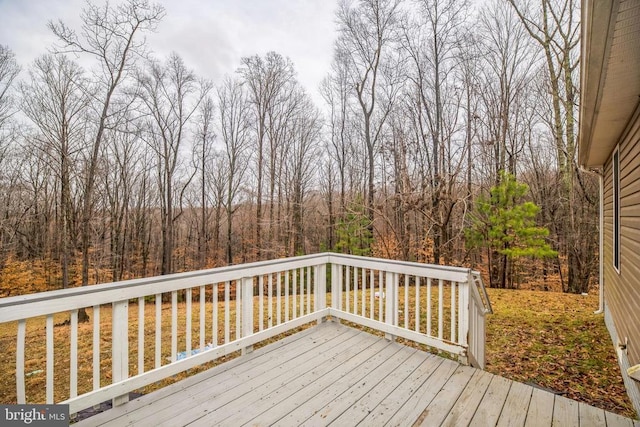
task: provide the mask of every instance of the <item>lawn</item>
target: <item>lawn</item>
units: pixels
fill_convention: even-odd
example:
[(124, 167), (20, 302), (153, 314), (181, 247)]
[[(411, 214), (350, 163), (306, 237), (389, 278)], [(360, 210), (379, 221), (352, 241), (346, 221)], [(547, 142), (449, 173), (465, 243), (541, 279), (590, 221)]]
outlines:
[(487, 371), (512, 379), (552, 390), (565, 396), (610, 411), (634, 418), (635, 413), (626, 393), (620, 374), (612, 342), (604, 323), (604, 316), (592, 314), (598, 307), (598, 298), (596, 294), (587, 296), (537, 291), (488, 289), (495, 313), (488, 318), (487, 331)]

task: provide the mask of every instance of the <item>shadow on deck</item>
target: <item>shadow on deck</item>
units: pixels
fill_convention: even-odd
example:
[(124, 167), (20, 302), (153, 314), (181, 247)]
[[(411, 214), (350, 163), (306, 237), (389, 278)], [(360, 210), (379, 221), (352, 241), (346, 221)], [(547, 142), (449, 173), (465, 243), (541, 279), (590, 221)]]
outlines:
[(418, 350), (333, 322), (327, 322), (291, 336), (170, 386), (79, 422), (75, 426), (123, 425), (150, 426), (204, 426), (329, 425), (344, 426), (421, 425), (434, 426), (438, 425), (573, 426), (601, 425), (616, 426), (634, 426), (633, 421), (605, 411)]

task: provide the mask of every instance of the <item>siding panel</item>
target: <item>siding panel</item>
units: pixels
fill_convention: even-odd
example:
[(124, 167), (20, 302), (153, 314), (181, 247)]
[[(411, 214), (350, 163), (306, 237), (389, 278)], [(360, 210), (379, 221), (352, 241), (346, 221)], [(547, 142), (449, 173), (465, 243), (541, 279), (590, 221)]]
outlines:
[(617, 332), (620, 338), (628, 337), (629, 343), (627, 350), (630, 364), (640, 364), (640, 121), (636, 115), (635, 123), (629, 128), (620, 144), (621, 215), (621, 255), (620, 274), (613, 267), (612, 241), (613, 237), (613, 192), (612, 161), (610, 157), (604, 168), (604, 237), (605, 299), (611, 312)]

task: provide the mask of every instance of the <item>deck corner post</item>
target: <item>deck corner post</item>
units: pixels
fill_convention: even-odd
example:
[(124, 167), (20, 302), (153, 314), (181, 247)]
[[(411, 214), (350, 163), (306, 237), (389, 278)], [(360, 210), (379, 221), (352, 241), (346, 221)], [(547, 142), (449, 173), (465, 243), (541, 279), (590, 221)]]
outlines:
[[(237, 311), (241, 316), (241, 338), (247, 337), (253, 334), (253, 305), (254, 301), (253, 294), (254, 277), (243, 277), (241, 281), (240, 300), (241, 310), (238, 309), (238, 303), (236, 302)], [(242, 355), (253, 352), (253, 346), (249, 346), (242, 349)]]
[[(397, 302), (398, 294), (398, 278), (397, 274), (387, 271), (385, 274), (385, 323), (395, 326), (398, 324), (398, 300)], [(385, 338), (390, 341), (395, 341), (396, 336), (388, 333), (385, 333)]]
[[(113, 384), (114, 383), (128, 379), (129, 374), (128, 369), (129, 364), (128, 331), (128, 300), (125, 300), (112, 303), (112, 373)], [(114, 397), (112, 401), (113, 407), (118, 406), (128, 402), (129, 398), (128, 393), (127, 394)]]

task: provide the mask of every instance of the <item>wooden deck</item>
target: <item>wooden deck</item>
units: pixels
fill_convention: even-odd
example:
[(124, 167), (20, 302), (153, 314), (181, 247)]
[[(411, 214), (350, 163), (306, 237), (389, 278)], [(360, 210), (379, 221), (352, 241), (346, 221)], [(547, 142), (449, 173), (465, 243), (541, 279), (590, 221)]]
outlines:
[(317, 426), (327, 425), (344, 426), (474, 425), (535, 426), (634, 426), (632, 421), (617, 415), (427, 353), (333, 322), (329, 322), (303, 331), (168, 387), (82, 421), (75, 426), (111, 425), (162, 426), (239, 426), (294, 425)]

